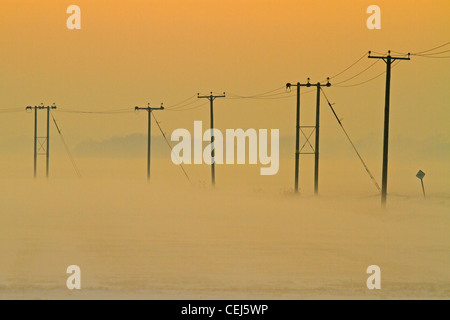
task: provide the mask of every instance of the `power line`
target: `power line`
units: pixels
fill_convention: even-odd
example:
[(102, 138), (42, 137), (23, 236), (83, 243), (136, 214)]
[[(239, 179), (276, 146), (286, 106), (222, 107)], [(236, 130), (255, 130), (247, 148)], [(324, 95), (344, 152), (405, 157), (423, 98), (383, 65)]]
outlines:
[(437, 55), (445, 53), (450, 52), (450, 50), (446, 50), (444, 51), (436, 52), (424, 54), (413, 54), (411, 55), (422, 56), (428, 56)]
[(450, 56), (433, 56), (429, 55), (431, 56), (425, 55), (415, 55), (415, 56), (423, 58), (441, 59), (446, 59), (450, 58)]
[(191, 106), (192, 106), (199, 103), (199, 102), (200, 101), (197, 100), (181, 105), (167, 109), (169, 111), (179, 111), (190, 110), (191, 108), (186, 109), (186, 107)]
[(23, 108), (22, 110), (0, 110), (0, 114), (6, 114), (19, 113), (23, 112)]
[[(296, 96), (296, 94), (295, 93), (291, 93), (291, 91), (286, 91), (278, 93), (272, 93), (286, 87), (284, 85), (283, 87), (272, 90), (259, 95), (245, 96), (239, 95), (232, 93), (228, 93), (228, 95), (227, 99), (234, 100), (246, 99), (265, 100), (276, 100), (290, 98)], [(314, 90), (308, 90), (310, 91), (305, 91), (301, 92), (301, 95), (305, 95), (316, 91)]]
[(195, 96), (191, 96), (188, 98), (173, 105), (169, 105), (168, 108), (166, 105), (165, 109), (168, 110), (180, 105), (184, 103), (193, 99), (195, 99), (196, 96), (194, 95)]
[(270, 94), (263, 96), (248, 97), (244, 97), (236, 95), (230, 94), (232, 95), (228, 98), (231, 99), (245, 99), (264, 100), (276, 100), (289, 98), (295, 96), (295, 95), (285, 91), (285, 92)]
[[(229, 95), (233, 96), (237, 98), (248, 99), (253, 98), (257, 98), (267, 96), (271, 96), (273, 93), (282, 89), (284, 89), (284, 86), (278, 88), (265, 92), (264, 92), (257, 94), (245, 96), (243, 95), (236, 94), (229, 92)], [(280, 94), (282, 93), (278, 93), (276, 94)]]
[(207, 105), (208, 103), (207, 101), (206, 103), (202, 103), (196, 106), (191, 107), (189, 108), (172, 110), (168, 110), (166, 111), (177, 112), (182, 112), (191, 110), (198, 109)]
[[(344, 88), (356, 87), (357, 86), (363, 85), (377, 79), (386, 73), (386, 71), (383, 71), (383, 72), (379, 74), (374, 77), (359, 83), (354, 84), (350, 85), (334, 85), (335, 87)], [(399, 62), (397, 61), (392, 65), (392, 69), (393, 69), (397, 66)]]
[(81, 174), (75, 162), (74, 158), (71, 153), (67, 145), (60, 129), (54, 116), (52, 112), (50, 112), (51, 115), (54, 123), (59, 134), (62, 142), (64, 146), (66, 152), (78, 177), (79, 178), (81, 178)]
[(325, 93), (323, 89), (321, 88), (322, 93), (327, 101), (328, 104), (335, 117), (343, 131), (353, 148), (364, 167), (366, 171), (369, 175), (374, 184), (378, 190), (381, 193), (381, 189), (379, 185), (371, 172), (360, 154), (352, 140), (345, 129), (340, 119), (333, 108), (331, 103)]
[(9, 108), (0, 108), (0, 111), (4, 111), (17, 110), (23, 111), (23, 108), (21, 107), (13, 107)]
[[(449, 58), (449, 56), (437, 56), (441, 54), (450, 52), (450, 50), (447, 50), (443, 51), (434, 53), (424, 54), (417, 54), (411, 53), (410, 56), (415, 56), (425, 58)], [(409, 55), (401, 52), (395, 51), (391, 51), (394, 53), (400, 54), (401, 55), (406, 56)]]
[(116, 114), (133, 113), (133, 111), (131, 111), (128, 109), (121, 109), (106, 111), (88, 111), (69, 109), (61, 109), (57, 111), (60, 112), (64, 113), (81, 114)]
[[(450, 45), (450, 41), (439, 46), (433, 48), (418, 52), (412, 53), (409, 55), (427, 58), (449, 58), (449, 56), (445, 56), (435, 57), (434, 56), (445, 53), (450, 52), (450, 50), (446, 50), (438, 52), (431, 52), (444, 47)], [(406, 55), (408, 55), (409, 54), (401, 52), (395, 51), (391, 51), (394, 53)]]
[(329, 78), (330, 80), (335, 78), (339, 76), (344, 73), (350, 69), (366, 57), (366, 51), (362, 56), (353, 63), (351, 65), (340, 72)]
[(439, 49), (450, 44), (450, 42), (446, 42), (448, 43), (445, 43), (439, 46), (435, 47), (434, 48), (419, 52), (413, 53), (414, 55), (421, 54), (428, 52), (433, 51), (437, 49)]
[(247, 99), (264, 100), (277, 100), (290, 98), (295, 96), (295, 94), (289, 94), (287, 95), (286, 95), (278, 97), (273, 97), (267, 96), (269, 97), (249, 98), (233, 97), (229, 97), (229, 99), (234, 99), (232, 100), (241, 99)]
[[(284, 86), (269, 91), (247, 96), (233, 93), (229, 92), (230, 97), (227, 99), (265, 99), (267, 98), (285, 94), (287, 92), (273, 93), (284, 88)], [(354, 62), (344, 69), (336, 74), (329, 78), (330, 80), (335, 78), (343, 74), (359, 63), (362, 60), (366, 57), (367, 53), (366, 52)], [(352, 79), (361, 74), (372, 67), (370, 67), (356, 75), (346, 80), (342, 81), (338, 83), (343, 83), (348, 81)], [(275, 98), (278, 99), (288, 98), (295, 95), (295, 94), (283, 97)], [(303, 94), (301, 95), (316, 91), (314, 90), (300, 93)]]
[[(168, 146), (171, 151), (171, 154), (174, 154), (178, 161), (178, 159), (177, 154), (173, 153), (173, 149), (165, 134), (160, 125), (160, 124), (153, 113), (152, 114), (152, 115), (160, 131), (166, 142)], [(190, 179), (186, 171), (181, 163), (180, 162), (180, 167), (184, 174), (190, 183)]]
[(1, 108), (0, 110), (0, 114), (7, 114), (23, 112), (23, 107), (13, 107), (11, 108)]
[[(236, 94), (229, 91), (229, 99), (245, 99), (268, 100), (274, 100), (290, 98), (296, 95), (286, 95), (286, 92), (277, 92), (284, 87), (280, 87), (275, 89), (268, 91), (256, 94), (248, 95)], [(359, 83), (350, 85), (341, 85), (353, 79), (354, 79), (367, 71), (376, 65), (378, 61), (377, 61), (365, 69), (350, 77), (335, 84), (335, 86), (340, 87), (354, 87), (365, 84), (376, 79), (386, 73), (384, 72), (379, 74), (374, 77)], [(363, 60), (366, 55), (366, 53), (363, 55), (350, 65), (346, 68), (341, 71), (330, 78), (331, 79), (335, 78), (343, 74), (349, 70)], [(418, 55), (421, 53), (432, 51), (450, 44), (450, 42), (443, 45), (424, 51), (413, 54)], [(433, 57), (430, 55), (436, 55), (439, 53), (433, 53), (429, 55), (423, 55), (423, 57), (434, 58), (450, 58), (446, 56), (442, 57)], [(182, 101), (168, 108), (168, 110), (173, 108), (184, 102), (188, 101), (192, 99), (192, 97)], [(196, 102), (192, 102), (187, 104), (179, 106), (180, 110)], [(373, 51), (371, 52), (382, 55), (387, 54), (379, 52)], [(300, 94), (306, 94), (314, 91), (310, 91), (308, 92), (303, 92)], [(450, 50), (439, 52), (442, 53), (449, 52)], [(406, 53), (397, 52), (400, 54), (407, 55)], [(188, 110), (197, 109), (195, 108), (189, 108)], [(175, 108), (171, 111), (175, 111), (177, 108)]]
[(345, 80), (341, 81), (337, 83), (336, 84), (336, 85), (340, 85), (341, 84), (349, 81), (352, 80), (357, 77), (364, 73), (376, 65), (379, 61), (376, 61), (373, 63), (365, 69), (361, 71), (355, 75)]

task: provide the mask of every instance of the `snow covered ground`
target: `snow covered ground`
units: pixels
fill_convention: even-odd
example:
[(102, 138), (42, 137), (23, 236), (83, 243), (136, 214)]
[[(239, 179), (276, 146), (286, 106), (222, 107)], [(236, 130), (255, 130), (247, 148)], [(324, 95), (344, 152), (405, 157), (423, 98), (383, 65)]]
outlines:
[[(390, 195), (388, 209), (381, 209), (379, 196), (297, 196), (281, 190), (236, 188), (211, 190), (198, 188), (185, 189), (178, 187), (125, 182), (61, 181), (43, 182), (2, 180), (0, 184), (0, 299), (311, 299), (393, 299), (450, 299), (450, 194), (430, 194), (427, 199), (417, 196)], [(66, 268), (70, 265), (80, 265), (82, 274), (82, 291), (71, 291), (66, 288)], [(371, 265), (379, 265), (382, 273), (382, 290), (368, 291), (366, 268)]]

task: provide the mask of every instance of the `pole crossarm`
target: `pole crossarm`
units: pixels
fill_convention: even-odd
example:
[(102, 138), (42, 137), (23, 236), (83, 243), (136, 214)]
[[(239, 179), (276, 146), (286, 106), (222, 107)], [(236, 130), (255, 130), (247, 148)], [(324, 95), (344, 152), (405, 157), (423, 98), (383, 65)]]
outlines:
[(27, 105), (26, 110), (41, 109), (57, 109), (56, 105), (54, 104), (51, 106), (45, 106), (42, 104), (38, 106), (28, 106)]
[(412, 54), (408, 53), (408, 57), (402, 57), (396, 56), (398, 57), (391, 56), (391, 51), (388, 51), (388, 55), (386, 56), (371, 56), (371, 51), (369, 51), (369, 55), (368, 58), (373, 59), (381, 59), (385, 62), (387, 63), (389, 61), (386, 59), (390, 58), (391, 60), (391, 62), (393, 62), (397, 60), (411, 60), (410, 55)]
[(213, 101), (218, 98), (226, 98), (226, 94), (225, 92), (221, 95), (213, 95), (212, 91), (210, 94), (211, 95), (203, 95), (203, 96), (198, 93), (197, 96), (198, 99), (207, 99), (211, 101)]
[(164, 110), (162, 103), (160, 107), (150, 107), (150, 102), (147, 107), (140, 107), (136, 106), (135, 109), (135, 111), (144, 110), (148, 111), (159, 110)]
[(311, 83), (310, 82), (310, 78), (306, 79), (308, 80), (307, 83), (303, 83), (297, 82), (297, 84), (287, 83), (286, 85), (286, 89), (290, 89), (292, 87), (321, 87), (325, 86), (327, 87), (331, 87), (331, 83), (329, 82), (330, 78), (328, 76), (327, 81), (327, 83), (326, 84), (322, 84), (319, 82), (315, 84)]

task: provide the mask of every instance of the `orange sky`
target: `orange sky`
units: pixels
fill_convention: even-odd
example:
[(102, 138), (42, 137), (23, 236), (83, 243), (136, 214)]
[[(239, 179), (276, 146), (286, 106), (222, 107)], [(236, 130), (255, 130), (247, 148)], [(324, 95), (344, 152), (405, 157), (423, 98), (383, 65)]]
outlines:
[[(275, 89), (288, 82), (304, 81), (308, 76), (316, 81), (339, 72), (369, 50), (384, 52), (389, 49), (405, 52), (419, 52), (442, 44), (450, 40), (449, 1), (376, 1), (382, 11), (382, 30), (371, 31), (366, 28), (366, 8), (373, 3), (368, 1), (211, 1), (139, 0), (119, 1), (3, 0), (0, 14), (1, 108), (17, 107), (56, 102), (59, 108), (86, 110), (111, 110), (163, 102), (168, 106), (201, 92), (213, 91), (249, 95)], [(391, 139), (398, 142), (393, 148), (427, 150), (423, 146), (429, 145), (435, 159), (448, 169), (448, 150), (442, 150), (449, 140), (448, 124), (449, 120), (448, 59), (426, 59), (414, 56), (411, 62), (403, 62), (393, 71)], [(374, 152), (367, 151), (368, 161), (379, 166), (381, 157), (384, 93), (384, 76), (363, 86), (352, 88), (328, 88), (327, 93), (354, 139), (373, 146)], [(216, 106), (216, 124), (218, 128), (279, 128), (281, 136), (291, 137), (294, 133), (295, 98), (276, 100), (220, 100)], [(87, 116), (55, 112), (71, 148), (89, 139), (102, 140), (146, 132), (146, 115)], [(6, 146), (20, 138), (32, 139), (33, 122), (31, 114), (0, 114), (0, 146)], [(324, 106), (322, 117), (323, 150), (330, 150), (329, 158), (351, 152), (328, 109)], [(158, 116), (167, 132), (182, 127), (191, 129), (194, 120), (210, 120), (208, 107), (184, 112), (159, 112)], [(69, 31), (66, 27), (66, 7), (71, 4), (80, 5), (82, 12), (82, 31)], [(305, 122), (311, 121), (314, 110), (314, 94), (301, 99)], [(380, 62), (376, 67), (350, 83), (358, 83), (383, 71), (385, 67)], [(345, 79), (368, 66), (372, 62), (367, 59), (337, 80)], [(2, 148), (1, 162), (10, 168), (14, 166), (7, 148)], [(423, 158), (416, 165), (433, 166), (428, 158)], [(31, 143), (22, 153), (28, 154), (32, 147)], [(336, 148), (336, 140), (346, 147)]]

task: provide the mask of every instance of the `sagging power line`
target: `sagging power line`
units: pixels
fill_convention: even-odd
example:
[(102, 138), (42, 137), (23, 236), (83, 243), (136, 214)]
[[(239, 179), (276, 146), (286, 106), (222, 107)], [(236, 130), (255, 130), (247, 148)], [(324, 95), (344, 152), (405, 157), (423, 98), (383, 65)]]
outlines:
[(75, 162), (74, 158), (71, 153), (69, 148), (68, 147), (67, 143), (66, 143), (59, 126), (52, 112), (49, 114), (51, 114), (53, 121), (58, 132), (67, 154), (71, 162), (76, 174), (79, 178), (81, 178), (81, 174)]
[(333, 105), (328, 98), (323, 90), (321, 90), (327, 102), (337, 121), (350, 143), (357, 155), (364, 167), (366, 171), (369, 175), (372, 181), (379, 192), (381, 192), (381, 189), (378, 183), (366, 164), (349, 135), (343, 125), (340, 118), (338, 116), (333, 107)]
[[(343, 87), (354, 87), (366, 83), (375, 79), (387, 72), (387, 76), (386, 99), (385, 114), (389, 115), (389, 102), (391, 69), (395, 67), (399, 62), (398, 60), (410, 60), (410, 54), (405, 59), (406, 54), (399, 52), (404, 57), (391, 57), (389, 63), (390, 51), (386, 57), (382, 52), (379, 57), (372, 57), (369, 52), (369, 58), (375, 58), (379, 60), (360, 72), (344, 80), (335, 83), (334, 86)], [(48, 109), (47, 120), (49, 119), (49, 108), (42, 105), (38, 107), (27, 107), (27, 110), (35, 109), (35, 177), (36, 175), (36, 163), (37, 153), (43, 151), (47, 157), (47, 178), (49, 169), (49, 126), (47, 121), (47, 137), (37, 137), (37, 109)], [(387, 70), (379, 74), (375, 77), (360, 83), (351, 85), (341, 85), (356, 78), (374, 66), (381, 58), (388, 64)], [(277, 92), (281, 89), (280, 88), (254, 95), (232, 95), (230, 99), (281, 99), (288, 98), (292, 96), (285, 93)], [(386, 203), (387, 185), (387, 161), (388, 123), (389, 125), (388, 117), (385, 117), (385, 141), (383, 151), (383, 187), (382, 198)], [(450, 58), (442, 55), (450, 51), (450, 50), (440, 49), (450, 44), (450, 41), (444, 44), (436, 47), (411, 54), (415, 56), (427, 58)], [(170, 107), (171, 111), (184, 111), (199, 108), (206, 104), (197, 105), (197, 101), (189, 101), (196, 97), (191, 97)], [(130, 113), (129, 109), (124, 109), (104, 111), (87, 111), (64, 109), (62, 110), (58, 109), (59, 112), (90, 114), (115, 114)], [(342, 125), (330, 103), (327, 98), (328, 103), (345, 133), (377, 187), (379, 187), (347, 133)], [(340, 76), (358, 64), (364, 58), (359, 58), (348, 67), (331, 78)], [(16, 108), (8, 108), (4, 109), (0, 109), (0, 113), (8, 113), (21, 112)], [(211, 106), (211, 128), (213, 128), (213, 111), (211, 95), (197, 98), (209, 98)], [(307, 139), (304, 145), (308, 144), (313, 148), (309, 140), (310, 137), (305, 136)], [(212, 160), (213, 166), (212, 172), (213, 180), (215, 183), (214, 164)], [(159, 128), (165, 137), (159, 124), (155, 118)], [(299, 105), (300, 95), (297, 95)], [(212, 152), (212, 159), (214, 160), (214, 153)], [(326, 98), (324, 91), (320, 89)], [(39, 142), (39, 150), (36, 149)], [(297, 149), (299, 149), (299, 143), (297, 143)], [(212, 137), (212, 144), (214, 141), (214, 137)], [(298, 176), (298, 165), (297, 167), (297, 178)], [(220, 97), (216, 95), (214, 98)], [(318, 127), (317, 122), (315, 128)], [(318, 151), (318, 147), (314, 148)], [(54, 120), (56, 126), (56, 121)]]
[(432, 52), (434, 51), (450, 45), (450, 42), (448, 42), (443, 44), (427, 50), (419, 51), (421, 52), (409, 53), (404, 53), (397, 51), (390, 51), (397, 54), (398, 54), (415, 56), (425, 58), (442, 59), (446, 59), (450, 58), (450, 56), (442, 56), (442, 54), (450, 52), (450, 50), (439, 51), (437, 52)]
[[(166, 136), (166, 135), (162, 129), (160, 124), (153, 112), (152, 115), (162, 135), (166, 142), (166, 143), (171, 151), (171, 154), (174, 154), (177, 159), (178, 159), (177, 155), (173, 153), (173, 149), (169, 141)], [(180, 167), (188, 181), (190, 182), (190, 180), (189, 176), (181, 163), (180, 162)]]
[(131, 111), (128, 109), (122, 109), (106, 111), (87, 111), (68, 109), (60, 109), (57, 111), (63, 113), (82, 114), (120, 114), (133, 113), (133, 111)]
[(23, 108), (21, 107), (17, 107), (19, 108), (1, 108), (0, 110), (0, 114), (5, 114), (16, 113), (23, 112)]

